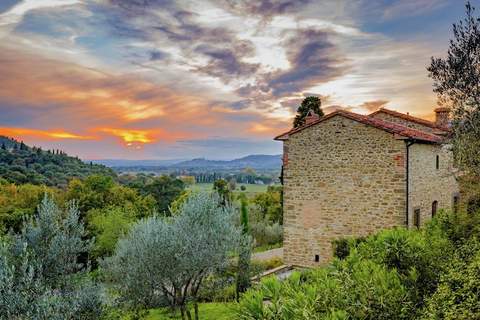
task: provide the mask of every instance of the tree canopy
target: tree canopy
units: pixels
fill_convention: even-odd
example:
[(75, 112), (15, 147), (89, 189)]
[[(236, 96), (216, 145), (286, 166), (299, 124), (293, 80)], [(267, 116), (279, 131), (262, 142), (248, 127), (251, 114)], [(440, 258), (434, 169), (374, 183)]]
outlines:
[(298, 107), (296, 116), (295, 116), (293, 124), (294, 128), (299, 127), (305, 124), (305, 119), (308, 114), (309, 111), (311, 110), (321, 117), (325, 114), (323, 112), (321, 109), (321, 100), (319, 97), (313, 96), (309, 96), (304, 99), (299, 107)]
[(440, 104), (452, 108), (453, 148), (456, 163), (464, 170), (480, 176), (480, 18), (475, 15), (475, 8), (471, 6), (470, 2), (466, 3), (466, 15), (462, 21), (453, 25), (453, 38), (450, 43), (446, 58), (431, 58), (431, 64), (427, 68), (429, 75), (434, 80), (434, 90), (438, 95)]
[(84, 178), (90, 175), (97, 174), (115, 177), (114, 171), (102, 165), (92, 164), (88, 164), (75, 157), (71, 157), (60, 150), (50, 150), (46, 151), (36, 147), (30, 147), (21, 142), (6, 137), (0, 136), (0, 176), (9, 182), (17, 184), (32, 183), (30, 184), (53, 186), (65, 188), (71, 178)]
[[(105, 260), (104, 269), (108, 277), (114, 285), (121, 304), (128, 308), (145, 307), (155, 307), (166, 303), (175, 308), (180, 308), (184, 320), (188, 315), (187, 303), (192, 302), (196, 305), (198, 291), (205, 277), (225, 267), (229, 261), (229, 255), (236, 250), (241, 234), (241, 229), (235, 225), (234, 220), (235, 210), (229, 206), (220, 206), (215, 194), (200, 193), (191, 195), (181, 207), (180, 212), (172, 217), (153, 217), (145, 219), (134, 225), (126, 237), (120, 240), (116, 248), (114, 256)], [(199, 309), (195, 308), (196, 314)]]

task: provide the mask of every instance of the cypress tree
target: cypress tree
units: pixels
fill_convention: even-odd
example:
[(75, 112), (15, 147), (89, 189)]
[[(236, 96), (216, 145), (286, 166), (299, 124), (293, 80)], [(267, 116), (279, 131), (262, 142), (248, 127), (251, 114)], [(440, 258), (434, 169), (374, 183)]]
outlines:
[(248, 201), (246, 196), (243, 192), (240, 196), (241, 206), (240, 211), (241, 217), (240, 217), (242, 228), (243, 237), (239, 255), (238, 264), (237, 278), (236, 285), (236, 289), (237, 301), (240, 297), (240, 294), (246, 291), (250, 286), (250, 271), (251, 249), (251, 240), (249, 223), (248, 214)]

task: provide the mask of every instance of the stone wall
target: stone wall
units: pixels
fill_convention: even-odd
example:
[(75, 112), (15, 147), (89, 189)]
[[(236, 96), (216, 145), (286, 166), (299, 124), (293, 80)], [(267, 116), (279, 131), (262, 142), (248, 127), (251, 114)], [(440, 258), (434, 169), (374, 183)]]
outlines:
[[(458, 185), (454, 176), (453, 157), (447, 146), (423, 144), (413, 144), (410, 148), (409, 164), (410, 168), (409, 181), (410, 196), (409, 205), (409, 227), (413, 226), (414, 217), (413, 217), (415, 209), (420, 209), (420, 226), (432, 218), (432, 205), (434, 201), (438, 202), (437, 209), (448, 209), (452, 208), (453, 202), (453, 197), (459, 193)], [(436, 169), (436, 156), (439, 155), (439, 169)]]
[[(363, 236), (386, 228), (405, 224), (405, 145), (403, 141), (394, 139), (392, 134), (337, 115), (318, 124), (291, 135), (285, 143), (288, 162), (284, 166), (284, 259), (286, 264), (313, 266), (326, 263), (332, 258), (332, 240), (350, 236)], [(319, 255), (319, 262), (315, 262), (315, 255)]]
[(387, 121), (399, 124), (406, 126), (410, 128), (421, 130), (427, 132), (432, 133), (437, 130), (435, 129), (425, 125), (409, 121), (383, 112), (378, 112), (378, 113), (371, 115), (371, 117), (376, 118)]

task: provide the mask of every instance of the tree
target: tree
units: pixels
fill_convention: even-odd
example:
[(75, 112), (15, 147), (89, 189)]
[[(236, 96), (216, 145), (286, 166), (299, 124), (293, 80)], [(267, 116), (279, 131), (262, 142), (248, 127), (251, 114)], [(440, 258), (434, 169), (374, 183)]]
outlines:
[(89, 250), (92, 242), (84, 240), (85, 232), (83, 225), (79, 220), (79, 213), (77, 207), (72, 203), (68, 205), (65, 212), (59, 209), (50, 197), (45, 196), (36, 216), (28, 221), (20, 234), (7, 236), (0, 243), (0, 319), (95, 319), (100, 317), (102, 312), (101, 300), (99, 287), (91, 281), (88, 275), (88, 267), (77, 262), (79, 255)]
[(241, 225), (242, 229), (243, 239), (239, 252), (238, 266), (236, 283), (236, 287), (237, 301), (240, 297), (240, 294), (245, 292), (250, 286), (250, 269), (251, 253), (252, 239), (250, 235), (248, 216), (248, 200), (246, 196), (242, 192), (240, 199), (241, 203), (240, 212), (241, 213), (240, 220)]
[(267, 219), (272, 222), (276, 222), (283, 225), (283, 215), (282, 192), (282, 186), (269, 186), (266, 192), (261, 193), (257, 194), (253, 200), (254, 204), (256, 204), (262, 215), (262, 219)]
[(219, 195), (221, 204), (225, 206), (231, 203), (231, 192), (229, 188), (229, 185), (227, 181), (223, 179), (219, 179), (214, 181), (213, 188), (217, 193)]
[(434, 80), (434, 90), (437, 94), (441, 104), (452, 108), (452, 120), (453, 138), (452, 143), (455, 161), (460, 168), (476, 175), (480, 175), (480, 18), (475, 16), (475, 8), (471, 6), (470, 2), (466, 3), (466, 16), (463, 20), (453, 25), (453, 35), (446, 58), (431, 58), (431, 64), (427, 68), (429, 75)]
[(144, 194), (153, 196), (157, 202), (157, 206), (158, 212), (169, 216), (169, 207), (175, 199), (179, 197), (183, 192), (185, 188), (185, 184), (181, 180), (164, 175), (163, 176), (155, 178), (150, 184), (146, 185), (143, 191)]
[(198, 319), (197, 295), (204, 279), (208, 276), (225, 268), (230, 260), (230, 254), (235, 252), (241, 235), (241, 229), (234, 224), (235, 210), (229, 206), (219, 206), (217, 196), (213, 194), (200, 193), (191, 195), (182, 206), (180, 212), (172, 217), (153, 217), (145, 219), (134, 225), (126, 237), (117, 244), (114, 256), (105, 260), (103, 266), (107, 276), (119, 297), (119, 303), (126, 308), (139, 310), (167, 304), (176, 309), (180, 309), (182, 319), (191, 319), (191, 313), (186, 303), (192, 302), (194, 306), (195, 319)]
[(319, 97), (313, 96), (309, 96), (304, 99), (301, 104), (298, 108), (297, 110), (297, 114), (295, 117), (293, 125), (295, 129), (296, 128), (302, 126), (305, 124), (305, 119), (308, 114), (309, 111), (311, 110), (321, 117), (325, 114), (323, 112), (321, 109), (321, 101)]

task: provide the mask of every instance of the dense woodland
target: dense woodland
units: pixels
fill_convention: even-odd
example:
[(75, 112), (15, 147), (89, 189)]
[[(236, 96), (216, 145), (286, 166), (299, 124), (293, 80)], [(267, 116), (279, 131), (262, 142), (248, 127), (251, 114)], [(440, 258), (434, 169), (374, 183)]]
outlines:
[(37, 147), (30, 147), (23, 143), (10, 138), (0, 136), (0, 177), (9, 182), (19, 184), (29, 183), (37, 185), (45, 185), (50, 186), (65, 187), (70, 179), (74, 177), (83, 178), (94, 174), (98, 174), (110, 176), (115, 176), (114, 171), (102, 165), (92, 164), (87, 164), (75, 157), (71, 157), (60, 150), (43, 150)]

